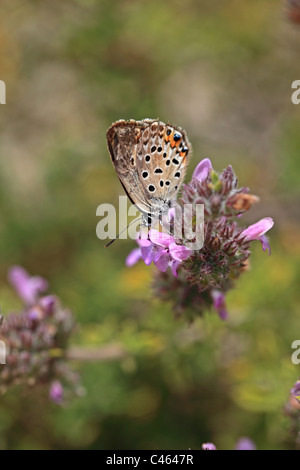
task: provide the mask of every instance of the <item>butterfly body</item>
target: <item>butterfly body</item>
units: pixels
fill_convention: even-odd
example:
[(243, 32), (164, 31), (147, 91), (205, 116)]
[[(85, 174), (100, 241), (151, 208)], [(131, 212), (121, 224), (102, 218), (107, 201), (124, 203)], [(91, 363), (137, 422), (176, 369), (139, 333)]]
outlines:
[(151, 225), (152, 219), (158, 219), (167, 213), (170, 208), (176, 204), (175, 197), (184, 179), (189, 154), (191, 153), (191, 146), (183, 129), (164, 123), (158, 120), (145, 119), (141, 121), (129, 120), (131, 121), (120, 120), (114, 123), (107, 131), (107, 137), (108, 147), (114, 167), (127, 195), (132, 203), (136, 205), (142, 214), (145, 225)]

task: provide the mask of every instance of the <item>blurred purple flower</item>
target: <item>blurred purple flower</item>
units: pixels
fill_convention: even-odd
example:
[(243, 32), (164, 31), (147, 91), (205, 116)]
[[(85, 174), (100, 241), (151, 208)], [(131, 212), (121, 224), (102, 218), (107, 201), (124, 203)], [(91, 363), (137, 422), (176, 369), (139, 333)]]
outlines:
[(42, 309), (41, 309), (37, 306), (34, 307), (29, 309), (27, 313), (27, 315), (29, 319), (30, 320), (34, 322), (34, 321), (38, 321), (42, 319), (43, 317), (43, 313)]
[(25, 269), (20, 266), (13, 266), (9, 272), (9, 280), (16, 292), (26, 305), (32, 305), (37, 302), (40, 293), (45, 291), (48, 287), (48, 282), (44, 278), (37, 276), (30, 276)]
[(227, 319), (228, 315), (227, 308), (226, 310), (225, 295), (221, 291), (214, 289), (211, 291), (211, 295), (213, 300), (213, 305), (215, 309), (218, 313), (221, 319), (223, 320)]
[(265, 233), (273, 227), (274, 223), (273, 219), (270, 217), (265, 217), (256, 223), (250, 226), (241, 233), (241, 237), (245, 237), (245, 241), (250, 241), (257, 240), (261, 241), (263, 247), (263, 251), (267, 251), (265, 250), (268, 249), (270, 255), (271, 251), (268, 241), (267, 236), (266, 238)]
[[(247, 437), (243, 437), (239, 439), (235, 446), (234, 450), (256, 450), (256, 446), (252, 440)], [(206, 443), (202, 444), (202, 450), (217, 450), (216, 446), (212, 443)]]
[(234, 451), (235, 450), (256, 450), (256, 446), (252, 440), (250, 438), (246, 437), (241, 437), (236, 444)]
[(39, 301), (39, 304), (44, 310), (47, 315), (52, 315), (56, 306), (57, 302), (57, 298), (53, 295), (49, 295), (47, 296), (41, 297)]
[(206, 443), (202, 444), (202, 450), (217, 450), (215, 445), (212, 443)]
[[(69, 309), (62, 308), (56, 296), (52, 295), (40, 297), (39, 293), (48, 287), (47, 281), (39, 277), (30, 277), (22, 267), (14, 266), (9, 273), (9, 277), (17, 292), (24, 301), (25, 305), (21, 312), (7, 314), (2, 322), (0, 318), (0, 337), (5, 339), (7, 347), (7, 362), (5, 368), (0, 368), (0, 388), (2, 392), (7, 390), (10, 385), (31, 383), (50, 386), (49, 394), (52, 401), (59, 403), (68, 396), (79, 393), (79, 376), (69, 365), (67, 361), (67, 351), (69, 339), (74, 330), (75, 325), (73, 315)], [(65, 388), (63, 389), (60, 380), (62, 376)]]
[(297, 380), (297, 381), (294, 386), (291, 390), (291, 394), (300, 404), (300, 380)]
[(57, 380), (53, 382), (52, 383), (50, 387), (49, 396), (52, 401), (56, 404), (61, 404), (63, 399), (64, 391), (61, 383)]
[(197, 165), (194, 171), (193, 176), (195, 178), (199, 181), (205, 180), (209, 174), (212, 168), (212, 165), (210, 159), (206, 158), (205, 158)]
[(127, 257), (125, 263), (127, 267), (130, 267), (137, 263), (142, 257), (141, 248), (136, 248), (132, 250)]

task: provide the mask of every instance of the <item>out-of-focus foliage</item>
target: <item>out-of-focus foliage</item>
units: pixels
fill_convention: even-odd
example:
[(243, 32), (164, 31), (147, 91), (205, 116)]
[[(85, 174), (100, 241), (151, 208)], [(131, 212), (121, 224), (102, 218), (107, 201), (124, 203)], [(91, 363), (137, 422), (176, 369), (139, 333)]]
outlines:
[[(55, 408), (42, 400), (39, 390), (15, 389), (0, 400), (0, 448), (108, 448), (200, 448), (201, 442), (214, 442), (219, 449), (231, 449), (242, 434), (251, 437), (260, 449), (284, 448), (290, 423), (282, 411), (290, 389), (299, 375), (299, 367), (291, 363), (291, 343), (300, 336), (299, 325), (300, 229), (299, 225), (300, 107), (291, 103), (291, 83), (299, 77), (300, 26), (288, 22), (282, 1), (254, 0), (250, 2), (199, 0), (140, 1), (136, 0), (2, 1), (0, 8), (0, 77), (7, 85), (7, 104), (0, 107), (0, 300), (3, 313), (19, 308), (6, 277), (9, 266), (18, 264), (49, 279), (51, 288), (74, 313), (79, 325), (74, 344), (98, 347), (110, 343), (122, 345), (128, 353), (119, 361), (76, 363), (87, 394), (64, 408)], [(106, 146), (105, 132), (110, 123), (120, 118), (140, 118), (157, 117), (185, 128), (194, 147), (190, 173), (200, 159), (208, 155), (218, 171), (232, 163), (242, 186), (247, 185), (262, 201), (245, 216), (245, 223), (252, 223), (262, 217), (271, 216), (276, 220), (271, 235), (272, 257), (261, 253), (261, 246), (254, 247), (251, 270), (243, 275), (236, 290), (231, 292), (227, 300), (230, 318), (225, 324), (212, 312), (188, 327), (183, 320), (174, 321), (170, 307), (157, 301), (151, 292), (151, 269), (141, 264), (129, 269), (123, 263), (133, 244), (130, 240), (117, 242), (107, 250), (96, 236), (96, 208), (102, 202), (117, 203), (121, 188), (110, 162)]]

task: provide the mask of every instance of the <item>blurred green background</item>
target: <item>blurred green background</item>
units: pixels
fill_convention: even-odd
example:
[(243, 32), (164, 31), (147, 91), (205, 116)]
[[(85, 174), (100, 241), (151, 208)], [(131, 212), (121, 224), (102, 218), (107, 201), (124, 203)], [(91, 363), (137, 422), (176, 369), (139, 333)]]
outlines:
[[(2, 0), (0, 8), (0, 77), (7, 85), (7, 104), (0, 107), (0, 298), (3, 314), (21, 307), (7, 281), (7, 269), (13, 264), (22, 264), (31, 274), (41, 274), (49, 280), (51, 288), (74, 313), (79, 326), (73, 341), (76, 345), (99, 347), (106, 345), (125, 348), (128, 354), (116, 360), (74, 364), (81, 374), (86, 393), (61, 409), (40, 398), (38, 391), (10, 390), (0, 402), (0, 449), (90, 448), (105, 449), (199, 449), (202, 442), (212, 441), (221, 449), (231, 449), (240, 436), (247, 435), (255, 441), (259, 449), (287, 448), (289, 422), (282, 409), (299, 374), (299, 367), (291, 363), (291, 342), (300, 338), (299, 324), (300, 232), (299, 221), (300, 107), (291, 103), (291, 83), (299, 78), (300, 26), (288, 22), (281, 0), (226, 0), (167, 0), (75, 0), (62, 2), (50, 0)], [(223, 324), (213, 312), (189, 326), (182, 320), (174, 320), (170, 306), (156, 301), (150, 290), (152, 270), (141, 263), (130, 269), (124, 266), (125, 255), (135, 246), (131, 240), (123, 240), (106, 249), (96, 235), (96, 207), (103, 202), (116, 204), (123, 192), (112, 167), (106, 146), (106, 129), (116, 119), (142, 119), (147, 116), (182, 126), (187, 132), (194, 149), (188, 179), (200, 158), (210, 157), (217, 171), (232, 163), (242, 186), (247, 186), (262, 199), (244, 218), (247, 224), (267, 215), (275, 218), (275, 228), (270, 232), (272, 256), (263, 253), (259, 242), (252, 244), (251, 270), (243, 276), (228, 297), (229, 321)]]

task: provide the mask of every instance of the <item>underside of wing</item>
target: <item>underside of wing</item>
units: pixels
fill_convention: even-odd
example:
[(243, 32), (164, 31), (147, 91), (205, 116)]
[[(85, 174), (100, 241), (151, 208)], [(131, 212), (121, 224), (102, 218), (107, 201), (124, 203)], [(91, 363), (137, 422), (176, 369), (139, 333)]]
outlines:
[(191, 146), (184, 130), (178, 127), (166, 124), (158, 120), (146, 119), (142, 121), (131, 120), (127, 121), (121, 120), (114, 123), (107, 131), (107, 137), (108, 147), (114, 167), (127, 195), (132, 203), (136, 205), (141, 212), (147, 213), (151, 212), (153, 198), (165, 201), (172, 201), (184, 180), (188, 159), (191, 153)]
[(140, 129), (137, 125), (137, 121), (128, 121), (128, 122), (121, 120), (113, 124), (107, 131), (107, 139), (108, 147), (113, 165), (123, 187), (128, 197), (132, 203), (136, 205), (141, 212), (147, 213), (150, 211), (150, 207), (142, 191), (136, 164), (137, 154), (137, 146), (139, 141)]

